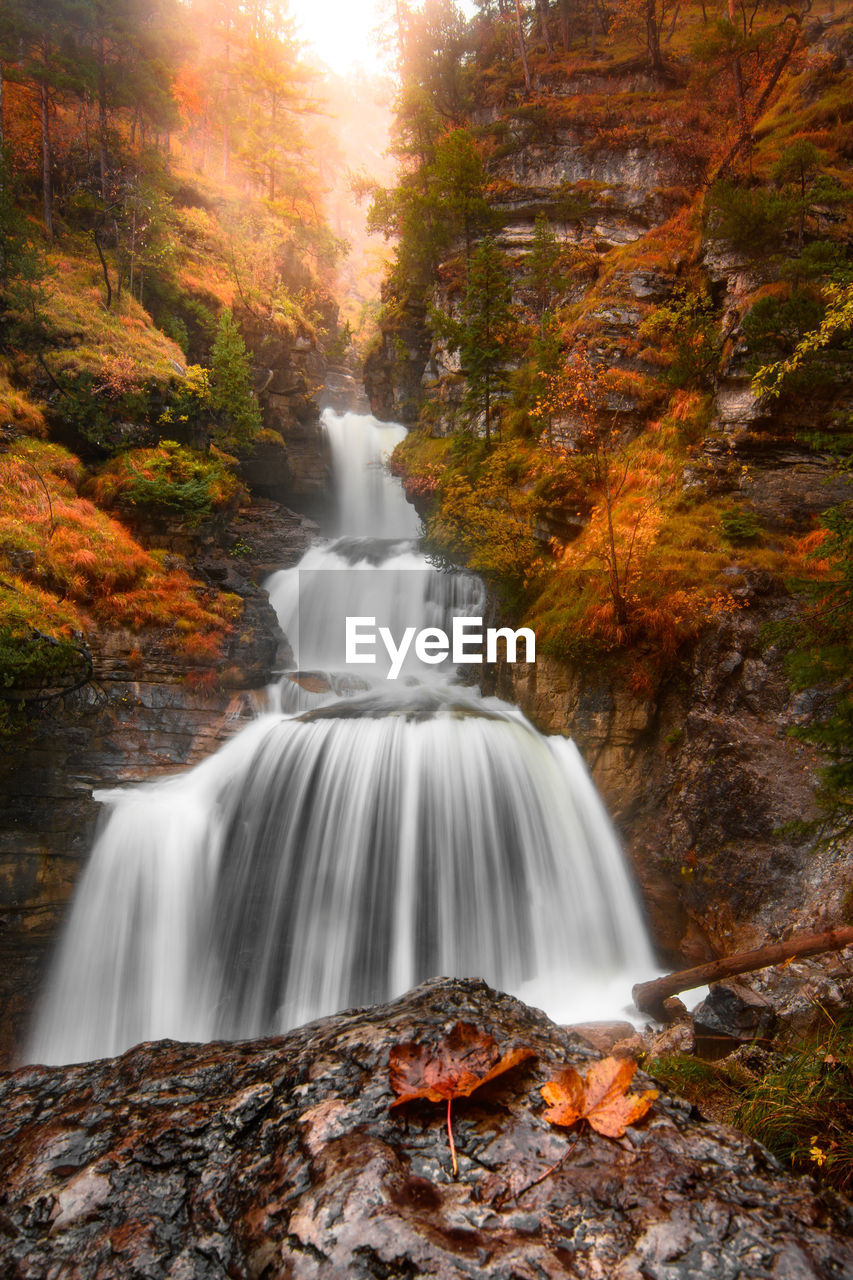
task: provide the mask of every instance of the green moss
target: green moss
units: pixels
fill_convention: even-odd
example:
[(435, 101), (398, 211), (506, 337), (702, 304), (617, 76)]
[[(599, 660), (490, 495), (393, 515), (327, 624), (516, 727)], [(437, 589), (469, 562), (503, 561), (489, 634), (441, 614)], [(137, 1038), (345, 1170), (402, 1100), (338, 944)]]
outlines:
[(17, 694), (30, 694), (65, 688), (77, 682), (87, 671), (88, 665), (79, 646), (67, 640), (51, 636), (32, 628), (4, 626), (0, 628), (0, 697), (13, 703)]

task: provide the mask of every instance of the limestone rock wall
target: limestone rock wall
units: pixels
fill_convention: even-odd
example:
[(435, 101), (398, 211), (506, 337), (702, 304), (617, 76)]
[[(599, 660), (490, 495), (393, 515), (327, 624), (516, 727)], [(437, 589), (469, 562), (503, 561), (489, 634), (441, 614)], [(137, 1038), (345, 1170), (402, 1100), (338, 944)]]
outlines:
[[(638, 701), (621, 682), (604, 673), (573, 669), (543, 657), (533, 665), (502, 668), (497, 690), (518, 704), (543, 731), (570, 734), (578, 743), (626, 846), (644, 900), (652, 933), (663, 958), (676, 968), (787, 936), (797, 930), (818, 930), (846, 922), (853, 885), (853, 841), (820, 843), (813, 834), (798, 833), (791, 824), (816, 817), (815, 784), (821, 761), (815, 748), (790, 736), (790, 730), (820, 712), (825, 695), (816, 690), (792, 695), (785, 679), (781, 652), (764, 638), (763, 625), (769, 616), (785, 612), (788, 602), (769, 581), (758, 580), (749, 589), (749, 605), (706, 632), (687, 663), (646, 698)], [(803, 983), (827, 967), (819, 959), (802, 968)], [(853, 994), (853, 971), (842, 974), (846, 1000)]]

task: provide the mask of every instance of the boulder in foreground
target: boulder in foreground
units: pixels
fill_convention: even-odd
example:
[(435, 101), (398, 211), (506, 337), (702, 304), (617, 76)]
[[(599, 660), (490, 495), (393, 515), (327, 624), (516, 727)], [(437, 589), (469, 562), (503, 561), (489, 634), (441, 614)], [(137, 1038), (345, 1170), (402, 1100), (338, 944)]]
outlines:
[[(662, 1096), (645, 1119), (616, 1141), (585, 1130), (580, 1137), (547, 1124), (539, 1088), (557, 1066), (572, 1062), (583, 1072), (595, 1056), (588, 1043), (481, 981), (431, 981), (391, 1004), (328, 1018), (272, 1040), (196, 1045), (161, 1042), (138, 1046), (119, 1058), (64, 1068), (30, 1067), (0, 1078), (0, 1274), (8, 1280), (142, 1280), (312, 1280), (319, 1278), (493, 1277), (508, 1280), (574, 1276), (583, 1280), (835, 1280), (853, 1274), (853, 1215), (847, 1203), (787, 1176), (761, 1147), (730, 1130), (696, 1119), (687, 1104)], [(530, 1045), (538, 1054), (453, 1106), (460, 1178), (452, 1180), (442, 1107), (418, 1102), (390, 1112), (389, 1050), (402, 1040), (437, 1041), (459, 1020), (473, 1022), (503, 1045)], [(534, 1183), (571, 1145), (562, 1167)]]

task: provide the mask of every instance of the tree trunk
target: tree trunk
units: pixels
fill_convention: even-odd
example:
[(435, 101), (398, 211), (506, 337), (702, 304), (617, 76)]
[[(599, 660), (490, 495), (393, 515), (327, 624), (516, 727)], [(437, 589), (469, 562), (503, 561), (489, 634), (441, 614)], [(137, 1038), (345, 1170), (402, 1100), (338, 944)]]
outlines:
[(604, 465), (605, 499), (608, 533), (608, 580), (616, 618), (617, 622), (622, 626), (626, 625), (628, 621), (628, 606), (619, 581), (618, 557), (615, 542), (615, 535), (613, 523), (613, 507), (614, 503), (610, 483), (610, 462), (605, 456)]
[(122, 293), (123, 261), (123, 256), (121, 250), (121, 240), (119, 224), (117, 219), (114, 219), (113, 225), (115, 238), (116, 252), (116, 265), (117, 275), (116, 298), (117, 306), (120, 305)]
[(791, 959), (803, 958), (853, 945), (853, 926), (844, 926), (819, 934), (802, 934), (781, 943), (771, 944), (749, 951), (722, 958), (648, 982), (635, 985), (632, 991), (634, 1002), (641, 1011), (659, 1017), (663, 1014), (662, 1004), (666, 998), (708, 983), (778, 964)]
[(539, 14), (542, 36), (548, 53), (553, 53), (553, 44), (551, 38), (549, 29), (550, 5), (550, 0), (537, 0), (537, 6)]
[(130, 252), (129, 255), (129, 292), (132, 299), (134, 295), (134, 281), (136, 258), (136, 241), (137, 213), (136, 204), (134, 203), (131, 220)]
[(230, 109), (230, 26), (225, 37), (225, 63), (224, 86), (223, 139), (222, 178), (224, 184), (229, 183), (230, 173), (230, 121), (229, 117)]
[[(275, 200), (276, 178), (276, 168), (274, 144), (271, 144), (271, 158), (269, 164), (269, 176), (268, 198), (271, 204)], [(273, 139), (275, 135), (277, 104), (277, 100), (274, 94), (271, 99), (270, 116), (270, 138)]]
[(110, 311), (112, 303), (112, 286), (110, 281), (108, 268), (100, 241), (99, 229), (94, 229), (92, 233), (93, 238), (100, 262), (105, 283), (106, 293), (106, 309)]
[(661, 77), (663, 73), (663, 65), (660, 47), (660, 28), (656, 0), (646, 0), (646, 14), (647, 48), (653, 73), (657, 77)]
[(568, 52), (570, 45), (571, 2), (571, 0), (560, 0), (560, 31), (562, 44), (564, 51)]
[(525, 87), (528, 93), (531, 91), (532, 85), (527, 58), (523, 29), (523, 20), (520, 0), (515, 0), (516, 26), (519, 51), (524, 73)]
[(98, 142), (100, 189), (102, 199), (106, 201), (107, 195), (107, 100), (105, 46), (103, 31), (101, 28), (98, 38)]
[(47, 83), (43, 80), (40, 85), (40, 95), (42, 146), (43, 206), (45, 230), (50, 241), (54, 236), (53, 221), (52, 160), (52, 146), (50, 132), (50, 106), (49, 89)]

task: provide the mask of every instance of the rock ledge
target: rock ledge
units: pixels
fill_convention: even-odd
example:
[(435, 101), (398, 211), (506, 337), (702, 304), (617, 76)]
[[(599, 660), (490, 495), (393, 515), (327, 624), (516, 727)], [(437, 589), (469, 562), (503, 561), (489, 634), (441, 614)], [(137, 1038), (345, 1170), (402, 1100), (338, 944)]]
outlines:
[[(811, 1280), (853, 1275), (852, 1207), (838, 1198), (818, 1195), (809, 1181), (789, 1178), (763, 1149), (733, 1131), (697, 1120), (686, 1103), (665, 1097), (620, 1141), (584, 1132), (563, 1167), (529, 1190), (520, 1190), (564, 1154), (570, 1136), (545, 1124), (538, 1087), (556, 1064), (591, 1060), (591, 1047), (535, 1010), (478, 982), (435, 979), (389, 1005), (350, 1012), (308, 1025), (280, 1038), (232, 1044), (188, 1045), (166, 1041), (138, 1046), (119, 1058), (63, 1068), (29, 1067), (0, 1078), (0, 1273), (9, 1280), (112, 1280), (226, 1280), (300, 1280), (311, 1277), (498, 1277), (504, 1280), (566, 1276), (602, 1280)], [(442, 1108), (416, 1103), (389, 1114), (388, 1052), (399, 1040), (438, 1038), (458, 1019), (475, 1022), (500, 1042), (530, 1044), (540, 1055), (454, 1107), (461, 1179), (451, 1180)]]

